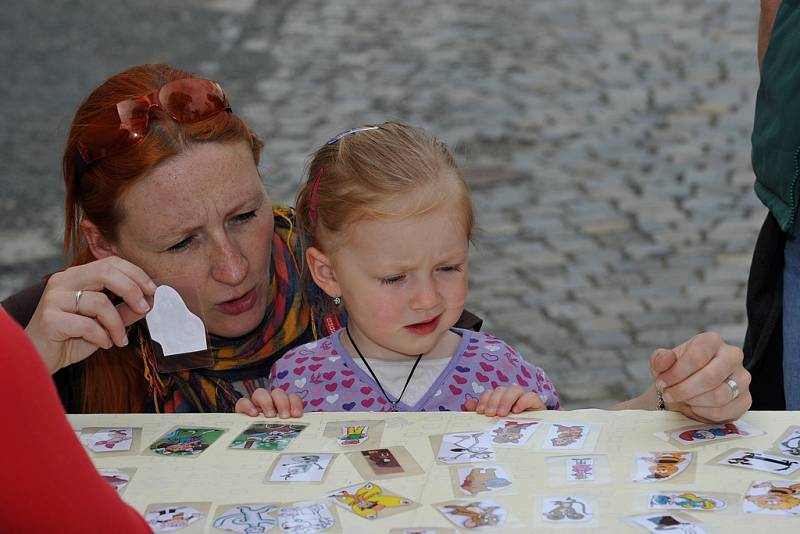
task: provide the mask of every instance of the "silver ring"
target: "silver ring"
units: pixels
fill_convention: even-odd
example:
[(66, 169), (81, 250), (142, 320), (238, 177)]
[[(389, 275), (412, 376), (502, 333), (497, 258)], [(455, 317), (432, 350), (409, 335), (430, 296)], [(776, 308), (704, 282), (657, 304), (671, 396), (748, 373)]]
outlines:
[(75, 308), (74, 312), (75, 314), (79, 314), (79, 302), (81, 297), (83, 293), (83, 290), (79, 290), (75, 292)]
[(725, 383), (730, 387), (732, 394), (732, 399), (730, 400), (735, 400), (740, 394), (738, 383), (735, 381), (733, 373), (730, 376), (726, 378)]

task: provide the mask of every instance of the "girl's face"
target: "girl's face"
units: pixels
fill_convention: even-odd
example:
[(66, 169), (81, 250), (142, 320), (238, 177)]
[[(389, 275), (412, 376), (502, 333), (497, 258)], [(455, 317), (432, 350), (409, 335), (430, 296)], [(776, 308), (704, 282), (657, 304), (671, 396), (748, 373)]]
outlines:
[(329, 256), (330, 264), (336, 287), (333, 292), (340, 294), (347, 312), (351, 332), (364, 356), (392, 359), (427, 353), (443, 357), (450, 354), (435, 354), (444, 349), (444, 335), (456, 322), (462, 313), (467, 293), (467, 262), (469, 241), (460, 215), (463, 211), (453, 198), (443, 201), (426, 213), (401, 219), (357, 221), (349, 227)]
[(120, 199), (123, 216), (113, 248), (116, 254), (142, 268), (158, 284), (169, 284), (178, 291), (191, 311), (201, 317), (210, 333), (224, 337), (237, 337), (252, 331), (263, 318), (269, 302), (268, 270), (274, 221), (270, 203), (263, 187), (248, 143), (225, 144), (212, 142), (193, 146), (180, 155), (165, 162), (132, 185)]

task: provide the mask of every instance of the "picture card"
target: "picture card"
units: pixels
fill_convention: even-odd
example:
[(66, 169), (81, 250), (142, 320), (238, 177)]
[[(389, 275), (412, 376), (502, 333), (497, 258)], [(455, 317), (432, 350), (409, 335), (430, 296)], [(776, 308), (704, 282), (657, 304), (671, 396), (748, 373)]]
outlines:
[(392, 528), (389, 532), (389, 534), (455, 534), (456, 532), (454, 529), (448, 528), (424, 526), (419, 527)]
[(706, 531), (696, 519), (676, 513), (665, 513), (661, 512), (629, 517), (630, 521), (649, 532), (660, 533), (665, 531), (686, 534), (706, 534)]
[(305, 501), (285, 504), (280, 507), (278, 513), (278, 525), (281, 532), (292, 534), (312, 534), (324, 532), (326, 534), (336, 534), (342, 531), (340, 527), (340, 522), (335, 509), (330, 503), (318, 499), (318, 501)]
[(480, 466), (454, 466), (450, 468), (455, 485), (454, 495), (472, 497), (494, 493), (510, 493), (513, 483), (511, 476), (507, 473), (505, 469), (498, 465), (482, 465)]
[(265, 482), (321, 482), (324, 478), (330, 465), (337, 454), (327, 453), (292, 453), (279, 455), (272, 465), (272, 469), (268, 478)]
[(563, 450), (574, 450), (583, 448), (586, 441), (591, 431), (591, 425), (575, 423), (551, 423), (542, 446), (544, 449)]
[(277, 520), (278, 505), (265, 503), (252, 503), (248, 504), (233, 504), (218, 506), (212, 524), (212, 532), (234, 532), (247, 534), (268, 532), (276, 526)]
[(199, 455), (214, 443), (225, 431), (225, 429), (201, 427), (177, 427), (158, 438), (148, 449), (149, 453), (161, 456), (195, 457)]
[(383, 420), (355, 419), (351, 420), (330, 421), (326, 423), (323, 432), (322, 450), (331, 450), (335, 451), (348, 450), (348, 451), (374, 449), (380, 448), (380, 442), (385, 424)]
[(364, 519), (374, 520), (411, 510), (420, 506), (412, 500), (394, 493), (376, 482), (368, 481), (335, 490), (329, 493), (327, 497), (344, 509)]
[(800, 426), (791, 426), (778, 438), (774, 444), (774, 449), (782, 454), (782, 455), (794, 458), (800, 458)]
[(203, 532), (207, 517), (211, 506), (211, 502), (182, 502), (178, 503), (152, 504), (147, 507), (144, 513), (145, 520), (154, 532), (168, 532), (179, 531), (183, 534), (197, 534)]
[(509, 419), (500, 419), (488, 430), (492, 437), (492, 444), (497, 447), (501, 447), (520, 448), (525, 446), (540, 425), (541, 420)]
[(519, 526), (517, 521), (513, 519), (506, 508), (494, 500), (484, 499), (461, 499), (434, 504), (435, 508), (459, 529), (470, 530), (494, 530), (501, 531)]
[(353, 451), (345, 454), (359, 473), (365, 479), (381, 479), (419, 475), (425, 473), (405, 447), (397, 446), (387, 448)]
[(122, 494), (125, 490), (136, 472), (138, 468), (97, 468), (98, 472), (102, 478), (116, 490), (118, 494)]
[(742, 511), (746, 513), (774, 515), (800, 516), (800, 484), (784, 481), (754, 481), (746, 492), (742, 502)]
[(563, 525), (580, 523), (583, 524), (592, 522), (595, 517), (595, 513), (596, 505), (593, 500), (583, 496), (575, 495), (561, 495), (557, 496), (549, 496), (540, 498), (540, 519), (544, 524), (553, 525)]
[(309, 425), (301, 423), (254, 423), (249, 426), (230, 443), (229, 449), (282, 451), (287, 448), (290, 443), (300, 435), (300, 433)]
[(680, 510), (688, 512), (697, 511), (721, 511), (727, 509), (729, 505), (729, 501), (732, 501), (735, 495), (725, 495), (717, 493), (712, 493), (693, 491), (667, 491), (651, 493), (647, 495), (647, 508), (653, 510)]
[(777, 475), (791, 477), (800, 469), (800, 459), (795, 459), (777, 454), (740, 448), (736, 448), (727, 451), (708, 462), (711, 464), (743, 468), (757, 471), (761, 471)]
[(652, 451), (648, 452), (639, 453), (636, 458), (633, 482), (663, 482), (671, 480), (686, 472), (691, 464), (695, 453), (683, 451)]
[(584, 485), (589, 486), (606, 484), (610, 482), (610, 467), (607, 455), (574, 455), (550, 456), (545, 459), (547, 470), (547, 479), (550, 486), (565, 486)]
[(492, 462), (496, 461), (496, 455), (491, 440), (491, 434), (484, 432), (462, 432), (458, 433), (446, 434), (430, 437), (436, 453), (436, 457), (439, 462), (450, 464), (459, 463)]
[(686, 426), (664, 432), (659, 432), (655, 434), (658, 438), (683, 446), (690, 447), (723, 441), (753, 437), (765, 434), (765, 432), (742, 421)]
[(139, 454), (141, 446), (141, 428), (124, 426), (116, 427), (87, 427), (82, 429), (78, 435), (78, 437), (91, 457), (109, 457)]

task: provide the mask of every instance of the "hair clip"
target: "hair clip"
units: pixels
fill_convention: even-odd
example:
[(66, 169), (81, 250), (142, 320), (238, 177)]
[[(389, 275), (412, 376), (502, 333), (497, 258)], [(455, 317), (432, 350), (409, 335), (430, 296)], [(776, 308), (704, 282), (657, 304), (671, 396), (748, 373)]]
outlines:
[(367, 126), (363, 127), (359, 127), (353, 128), (345, 132), (339, 134), (329, 140), (324, 144), (331, 145), (336, 143), (343, 138), (350, 135), (361, 132), (366, 131), (379, 129), (379, 126)]

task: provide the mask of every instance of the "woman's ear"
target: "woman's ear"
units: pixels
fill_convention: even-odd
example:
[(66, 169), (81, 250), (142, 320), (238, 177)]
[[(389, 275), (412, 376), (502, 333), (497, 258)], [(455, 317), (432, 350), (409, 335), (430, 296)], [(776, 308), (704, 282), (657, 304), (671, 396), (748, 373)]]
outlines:
[(102, 234), (95, 224), (85, 218), (80, 224), (80, 228), (92, 254), (97, 259), (102, 259), (111, 256), (118, 255), (116, 248)]
[(308, 247), (305, 252), (306, 262), (313, 280), (325, 293), (331, 297), (341, 297), (341, 292), (340, 287), (337, 281), (335, 273), (331, 265), (330, 258), (317, 248), (313, 247)]

